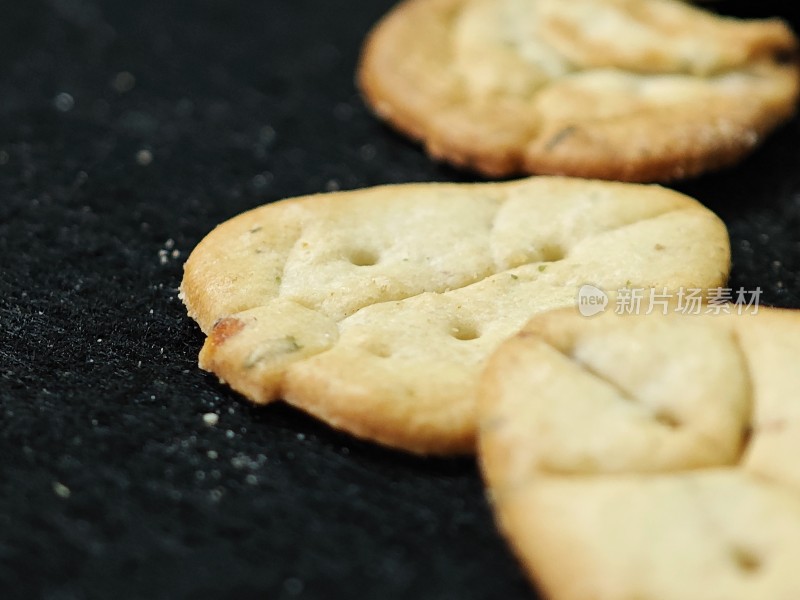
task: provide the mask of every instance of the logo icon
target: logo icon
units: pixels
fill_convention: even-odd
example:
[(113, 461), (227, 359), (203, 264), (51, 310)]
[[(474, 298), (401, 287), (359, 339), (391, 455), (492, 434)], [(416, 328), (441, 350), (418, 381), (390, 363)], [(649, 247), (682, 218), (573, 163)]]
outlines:
[(589, 284), (585, 284), (578, 290), (577, 303), (580, 314), (586, 317), (590, 317), (602, 312), (605, 310), (609, 302), (608, 294), (603, 290), (595, 286)]

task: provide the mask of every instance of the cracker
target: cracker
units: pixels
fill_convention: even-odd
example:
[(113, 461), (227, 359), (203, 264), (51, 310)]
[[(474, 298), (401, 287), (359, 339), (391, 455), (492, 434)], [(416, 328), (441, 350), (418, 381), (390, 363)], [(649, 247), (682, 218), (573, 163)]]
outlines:
[(674, 0), (405, 0), (384, 18), (371, 33), (363, 50), (357, 77), (364, 96), (375, 113), (406, 134), (423, 142), (430, 155), (495, 177), (521, 173), (555, 174), (633, 181), (659, 181), (690, 176), (739, 161), (773, 129), (793, 114), (798, 93), (797, 42), (788, 25), (777, 19), (746, 21), (720, 17)]
[(732, 314), (619, 316), (611, 312), (588, 319), (569, 309), (537, 315), (513, 338), (504, 343), (487, 364), (479, 393), (479, 454), (500, 524), (534, 581), (552, 600), (694, 600), (727, 600), (800, 597), (800, 410), (800, 373), (795, 364), (800, 348), (800, 315), (794, 311), (760, 308), (757, 313)]
[(542, 177), (500, 184), (423, 184), (382, 187), (286, 200), (249, 211), (219, 226), (200, 243), (186, 262), (181, 294), (189, 312), (207, 335), (199, 362), (257, 404), (280, 398), (354, 435), (419, 453), (470, 452), (474, 450), (476, 385), (487, 355), (539, 310), (574, 305), (578, 288), (587, 281), (613, 291), (626, 285), (715, 287), (727, 279), (729, 250), (726, 228), (715, 215), (688, 197), (660, 187)]

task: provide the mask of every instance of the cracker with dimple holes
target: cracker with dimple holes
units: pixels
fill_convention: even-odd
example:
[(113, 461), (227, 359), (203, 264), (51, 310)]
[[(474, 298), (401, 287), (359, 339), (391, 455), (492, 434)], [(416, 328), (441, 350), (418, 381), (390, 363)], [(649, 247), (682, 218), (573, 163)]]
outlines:
[(717, 217), (692, 199), (661, 187), (544, 177), (499, 184), (422, 184), (389, 186), (286, 200), (249, 211), (219, 226), (200, 243), (186, 263), (181, 298), (207, 335), (199, 363), (258, 404), (280, 398), (354, 435), (420, 453), (472, 452), (474, 448), (476, 383), (486, 357), (539, 310), (575, 304), (578, 287), (588, 282), (611, 291), (626, 287), (715, 287), (725, 282), (730, 264), (727, 231)]
[(677, 0), (404, 0), (375, 27), (363, 49), (358, 78), (366, 100), (376, 113), (404, 133), (423, 142), (431, 156), (496, 177), (520, 173), (555, 174), (632, 181), (660, 181), (689, 176), (734, 163), (751, 151), (768, 133), (793, 114), (798, 93), (797, 40), (786, 24), (777, 19), (745, 21), (720, 17)]
[(481, 380), (479, 452), (499, 523), (533, 579), (550, 600), (739, 600), (800, 598), (800, 371), (796, 365), (800, 349), (800, 313), (763, 308), (744, 310), (728, 305), (720, 315), (676, 313), (620, 316), (610, 312), (587, 319), (571, 308), (538, 315), (493, 355)]

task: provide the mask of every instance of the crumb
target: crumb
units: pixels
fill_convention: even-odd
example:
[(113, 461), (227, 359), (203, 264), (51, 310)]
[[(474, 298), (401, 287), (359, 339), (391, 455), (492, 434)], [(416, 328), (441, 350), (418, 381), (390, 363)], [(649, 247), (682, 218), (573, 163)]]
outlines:
[(153, 160), (152, 152), (146, 149), (142, 149), (137, 152), (136, 157), (136, 162), (141, 166), (147, 166), (151, 164)]
[(61, 483), (55, 480), (52, 485), (54, 493), (58, 496), (65, 499), (70, 497), (72, 491), (68, 487)]

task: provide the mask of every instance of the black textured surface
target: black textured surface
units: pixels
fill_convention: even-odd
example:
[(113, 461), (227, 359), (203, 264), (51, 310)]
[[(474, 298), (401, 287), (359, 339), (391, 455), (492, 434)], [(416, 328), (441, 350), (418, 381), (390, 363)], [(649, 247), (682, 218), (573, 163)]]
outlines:
[[(291, 195), (393, 182), (470, 179), (470, 175), (431, 163), (420, 150), (373, 120), (360, 101), (351, 81), (362, 36), (392, 1), (163, 0), (1, 0), (0, 5), (0, 535), (0, 598), (331, 598), (528, 599), (536, 597), (494, 528), (473, 460), (419, 460), (351, 440), (283, 406), (254, 409), (194, 366), (202, 338), (175, 296), (187, 252), (217, 223), (252, 206)], [(795, 120), (768, 140), (753, 157), (734, 169), (676, 185), (716, 210), (730, 226), (734, 257), (732, 287), (762, 287), (767, 304), (800, 307), (800, 122)], [(768, 14), (779, 4), (721, 3), (726, 11)], [(216, 427), (203, 425), (206, 411), (221, 415)]]

